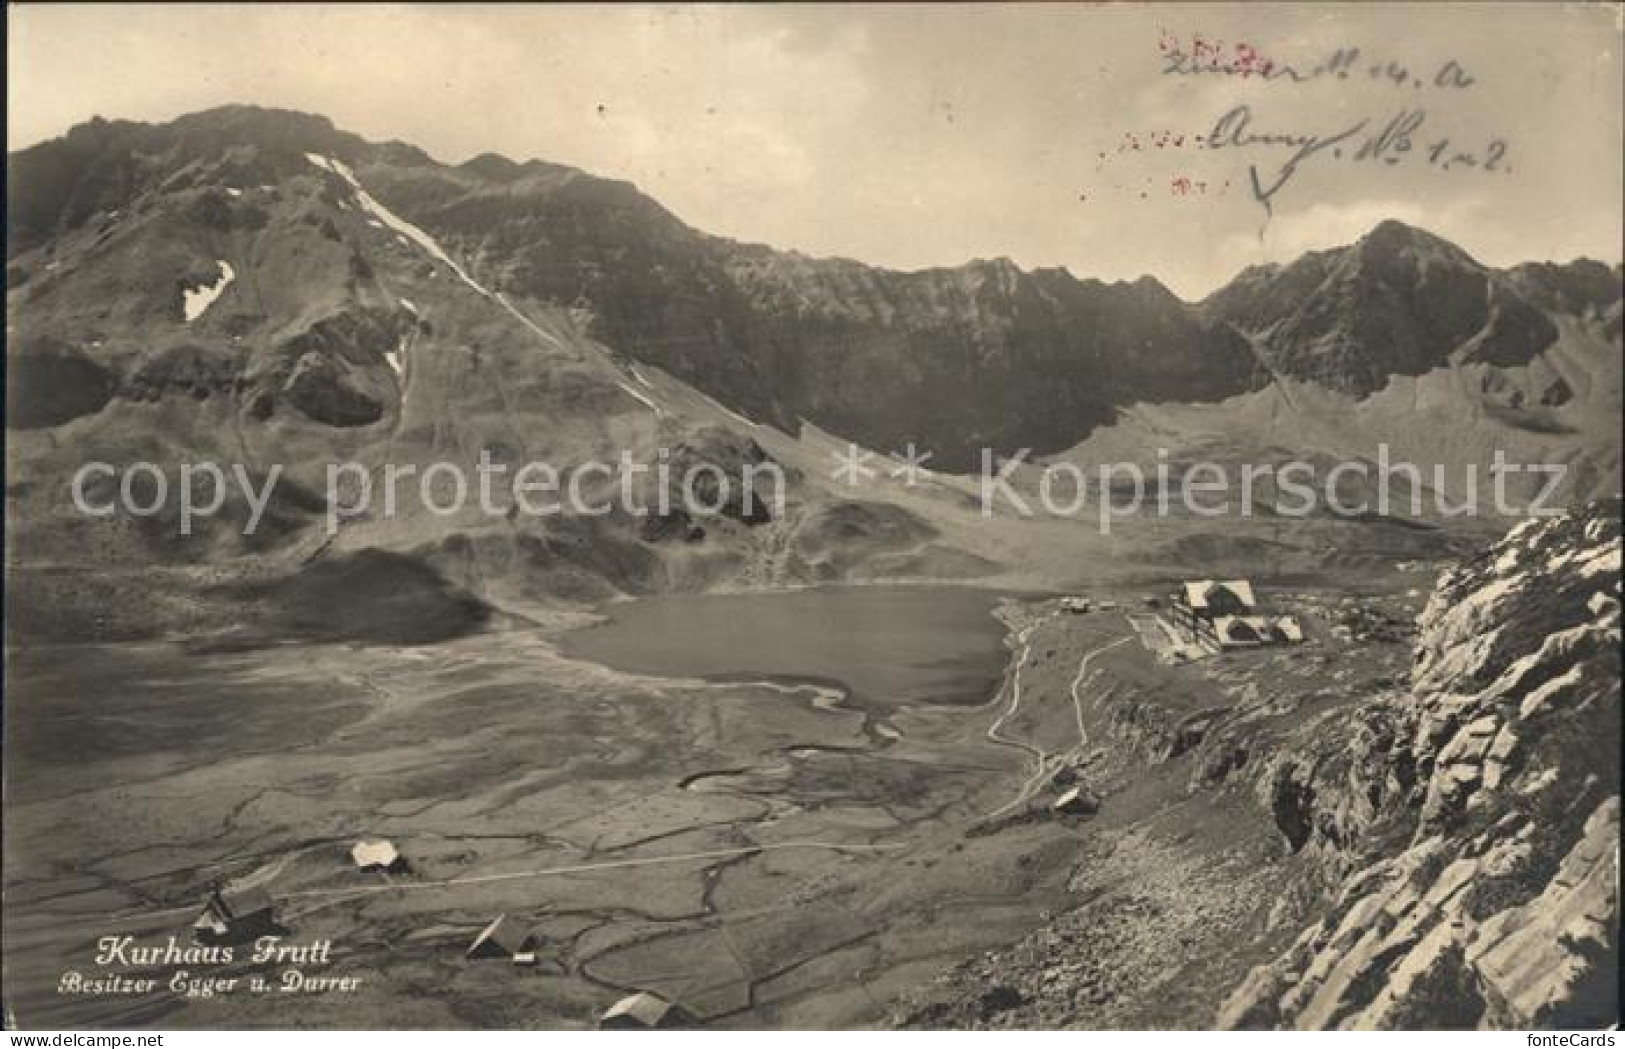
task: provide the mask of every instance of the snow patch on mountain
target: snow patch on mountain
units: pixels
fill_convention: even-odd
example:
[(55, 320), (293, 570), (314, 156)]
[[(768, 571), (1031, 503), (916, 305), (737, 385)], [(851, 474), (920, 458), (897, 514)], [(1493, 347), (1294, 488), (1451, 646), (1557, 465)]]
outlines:
[(626, 393), (649, 408), (657, 415), (663, 414), (661, 408), (652, 400), (627, 383), (623, 381), (616, 384)]
[[(398, 216), (369, 193), (348, 165), (334, 158), (307, 152), (306, 157), (312, 165), (337, 175), (350, 185), (358, 205), (398, 236), (415, 244), (432, 258), (448, 267), (460, 280), (481, 295), (498, 303), (511, 315), (534, 334), (555, 346), (563, 347), (558, 338), (538, 325), (499, 293), (491, 291), (477, 281), (429, 234), (414, 224)], [(663, 411), (654, 401), (638, 392), (626, 383), (620, 383), (621, 388), (658, 415)]]
[(388, 351), (384, 354), (386, 362), (397, 376), (404, 376), (405, 365), (406, 341), (403, 337), (394, 350)]
[(216, 264), (219, 270), (218, 279), (212, 284), (191, 288), (183, 288), (183, 310), (185, 321), (189, 323), (195, 320), (213, 305), (235, 278), (235, 272), (226, 260), (217, 260)]
[(314, 165), (337, 175), (350, 185), (360, 206), (398, 235), (406, 238), (453, 271), (462, 281), (484, 296), (496, 297), (477, 282), (442, 248), (434, 238), (417, 226), (401, 218), (373, 197), (362, 185), (348, 165), (336, 159), (308, 152), (305, 157)]
[(702, 393), (701, 395), (711, 406), (741, 425), (753, 429), (757, 428), (757, 424), (739, 413), (727, 407), (708, 395)]

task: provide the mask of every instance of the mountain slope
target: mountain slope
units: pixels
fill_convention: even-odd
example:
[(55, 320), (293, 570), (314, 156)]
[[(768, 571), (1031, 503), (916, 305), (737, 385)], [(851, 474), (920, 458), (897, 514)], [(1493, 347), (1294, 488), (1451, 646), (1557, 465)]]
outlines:
[(1261, 380), (1243, 341), (1186, 307), (1152, 279), (1121, 286), (1077, 280), (1063, 270), (1024, 273), (1007, 260), (979, 261), (955, 268), (901, 274), (839, 259), (815, 259), (710, 237), (691, 229), (631, 186), (533, 162), (503, 168), (498, 179), (471, 178), (471, 168), (394, 167), (376, 174), (383, 193), (516, 294), (590, 312), (594, 335), (628, 356), (660, 367), (755, 419), (793, 431), (802, 419), (874, 447), (899, 448), (910, 441), (935, 450), (945, 468), (975, 468), (980, 447), (1057, 449), (1111, 416), (1114, 406), (1140, 399), (1208, 400), (1256, 386)]
[[(488, 600), (571, 604), (628, 592), (715, 585), (748, 558), (760, 520), (733, 519), (727, 509), (704, 525), (665, 527), (635, 518), (488, 513), (478, 505), (447, 515), (426, 507), (419, 478), (436, 463), (454, 464), (472, 479), (484, 457), (500, 465), (545, 461), (564, 471), (584, 461), (653, 460), (661, 447), (693, 460), (738, 459), (740, 441), (715, 425), (721, 409), (666, 413), (602, 347), (578, 331), (568, 312), (515, 306), (451, 258), (434, 238), (377, 201), (343, 158), (420, 162), (404, 147), (366, 145), (316, 118), (232, 109), (156, 127), (96, 125), (15, 158), (13, 187), (50, 182), (56, 195), (20, 190), (8, 269), (9, 383), (8, 532), (16, 574), (13, 603), (54, 635), (119, 637), (243, 627), (243, 581), (317, 570), (375, 547), (405, 554)], [(157, 464), (174, 484), (180, 463), (240, 464), (256, 489), (278, 479), (257, 532), (242, 532), (253, 511), (237, 485), (228, 486), (224, 511), (182, 534), (173, 486), (152, 515), (90, 516), (73, 510), (67, 484), (82, 463)], [(325, 535), (327, 468), (353, 460), (378, 489), (370, 512), (347, 515), (336, 538)], [(383, 513), (388, 465), (403, 476), (396, 513)], [(98, 505), (115, 494), (115, 480), (97, 476), (89, 494)], [(120, 595), (123, 589), (148, 593), (147, 614)], [(329, 595), (366, 602), (365, 587)], [(462, 598), (452, 592), (447, 612), (459, 622)]]
[[(1422, 467), (1420, 484), (1403, 480), (1392, 497), (1397, 515), (1448, 518), (1447, 508), (1489, 503), (1497, 454), (1513, 465), (1554, 464), (1564, 471), (1555, 492), (1571, 500), (1617, 494), (1621, 475), (1619, 420), (1622, 408), (1619, 274), (1598, 263), (1531, 264), (1497, 272), (1427, 232), (1386, 221), (1352, 246), (1307, 254), (1287, 267), (1252, 267), (1199, 305), (1204, 315), (1224, 321), (1247, 340), (1272, 379), (1268, 388), (1242, 393), (1217, 404), (1146, 403), (1129, 406), (1061, 457), (1085, 464), (1119, 461), (1147, 463), (1160, 447), (1176, 462), (1283, 463), (1301, 458), (1363, 462), (1374, 469), (1380, 460)], [(1500, 478), (1512, 501), (1526, 505), (1547, 486), (1546, 472), (1516, 469)], [(1421, 508), (1411, 509), (1411, 489), (1422, 493)]]

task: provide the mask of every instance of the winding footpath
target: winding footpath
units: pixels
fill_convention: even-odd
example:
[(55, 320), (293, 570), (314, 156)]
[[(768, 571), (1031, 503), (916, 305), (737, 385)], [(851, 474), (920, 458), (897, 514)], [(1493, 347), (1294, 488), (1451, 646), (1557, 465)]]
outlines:
[(1022, 698), (1021, 673), (1029, 659), (1032, 647), (1028, 639), (1042, 623), (1031, 625), (1018, 636), (1017, 641), (1022, 646), (1011, 681), (1011, 698), (1006, 710), (986, 729), (986, 737), (994, 743), (1019, 749), (1034, 756), (1041, 762), (1046, 755), (1042, 750), (1025, 742), (1004, 736), (1000, 731), (1005, 722), (1018, 714)]
[(1074, 678), (1070, 688), (1070, 694), (1073, 701), (1079, 738), (1079, 749), (1088, 747), (1089, 739), (1084, 721), (1083, 703), (1078, 690), (1084, 682), (1091, 660), (1109, 650), (1131, 641), (1132, 637), (1126, 637), (1091, 651), (1082, 658), (1077, 674)]
[(1041, 623), (1022, 632), (1018, 639), (1022, 646), (1016, 669), (1011, 678), (1011, 700), (1007, 707), (987, 730), (987, 738), (996, 743), (1020, 749), (1033, 756), (1035, 763), (1034, 771), (1011, 801), (984, 816), (983, 819), (995, 819), (1028, 802), (1071, 753), (1080, 751), (1087, 747), (1089, 741), (1083, 714), (1083, 700), (1079, 690), (1085, 682), (1092, 661), (1098, 656), (1132, 640), (1132, 636), (1119, 639), (1091, 650), (1083, 656), (1070, 688), (1080, 742), (1068, 751), (1052, 754), (1035, 745), (1006, 736), (1001, 731), (1004, 724), (1019, 712), (1022, 699), (1021, 672), (1028, 661), (1032, 647), (1029, 639)]

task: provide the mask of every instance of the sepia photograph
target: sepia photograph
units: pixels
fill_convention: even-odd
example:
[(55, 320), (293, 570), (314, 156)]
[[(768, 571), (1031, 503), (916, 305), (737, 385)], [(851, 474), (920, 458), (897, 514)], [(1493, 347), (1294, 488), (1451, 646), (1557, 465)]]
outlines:
[(1613, 1046), (1619, 1011), (1625, 6), (1618, 2), (1242, 3), (12, 3), (7, 9), (2, 1005), (8, 1046), (214, 1046), (223, 1032), (398, 1033), (406, 1048), (477, 1032), (699, 1032), (1088, 1031), (1112, 1045), (1239, 1031), (1490, 1032), (1521, 1046)]

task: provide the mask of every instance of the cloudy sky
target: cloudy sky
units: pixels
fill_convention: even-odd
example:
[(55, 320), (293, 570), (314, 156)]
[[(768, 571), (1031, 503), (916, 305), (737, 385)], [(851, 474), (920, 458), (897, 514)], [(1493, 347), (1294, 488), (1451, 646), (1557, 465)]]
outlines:
[[(847, 7), (187, 6), (10, 6), (8, 149), (53, 137), (94, 114), (154, 121), (233, 101), (316, 111), (371, 139), (405, 139), (452, 163), (485, 151), (557, 161), (633, 181), (693, 225), (718, 234), (908, 269), (997, 256), (1114, 280), (1153, 272), (1185, 297), (1200, 297), (1245, 266), (1351, 240), (1386, 216), (1431, 228), (1491, 264), (1586, 255), (1618, 262), (1621, 227), (1621, 6), (1596, 4), (1301, 5)], [(1249, 164), (1267, 186), (1297, 147), (1262, 142), (1206, 148), (1216, 121), (1239, 105), (1251, 114), (1241, 136), (1329, 137), (1359, 126), (1353, 136), (1303, 159), (1264, 211), (1251, 190)], [(1166, 72), (1176, 51), (1248, 69), (1313, 71), (1341, 48), (1358, 50), (1343, 72), (1311, 79)], [(1360, 158), (1361, 147), (1408, 114), (1421, 114), (1406, 152), (1390, 134), (1379, 155)], [(1453, 60), (1471, 85), (1436, 87), (1436, 74)]]

